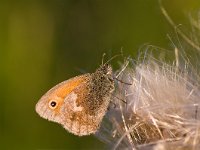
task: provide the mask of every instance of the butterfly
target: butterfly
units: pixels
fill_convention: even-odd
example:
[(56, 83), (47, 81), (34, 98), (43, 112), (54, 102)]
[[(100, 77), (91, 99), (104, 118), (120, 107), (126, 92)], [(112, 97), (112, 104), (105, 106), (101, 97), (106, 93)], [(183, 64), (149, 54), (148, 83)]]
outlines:
[(107, 63), (100, 66), (94, 73), (89, 73), (78, 76), (62, 82), (55, 86), (51, 89), (43, 96), (41, 98), (36, 105), (36, 111), (41, 117), (46, 119), (50, 121), (56, 122), (60, 124), (68, 131), (76, 135), (81, 136), (93, 134), (97, 131), (104, 116), (107, 111), (108, 106), (110, 102), (112, 94), (115, 88), (113, 79), (112, 74), (112, 70), (111, 66)]

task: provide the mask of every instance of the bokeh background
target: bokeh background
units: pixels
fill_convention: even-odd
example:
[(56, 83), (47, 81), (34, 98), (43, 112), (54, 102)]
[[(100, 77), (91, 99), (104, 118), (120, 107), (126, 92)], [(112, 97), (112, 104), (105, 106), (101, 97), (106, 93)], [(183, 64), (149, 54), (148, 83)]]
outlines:
[[(35, 111), (35, 105), (40, 97), (49, 89), (56, 84), (62, 81), (85, 72), (93, 72), (101, 63), (103, 53), (107, 53), (107, 59), (123, 50), (125, 56), (137, 57), (139, 49), (145, 44), (149, 44), (173, 50), (172, 44), (167, 36), (169, 34), (173, 35), (174, 30), (169, 24), (161, 12), (158, 0), (57, 0), (51, 0), (47, 1), (41, 0), (33, 0), (29, 1), (21, 0), (16, 1), (12, 0), (8, 1), (0, 0), (0, 86), (0, 141), (1, 149), (97, 149), (101, 149), (105, 148), (104, 144), (93, 136), (79, 137), (73, 135), (67, 132), (59, 125), (45, 120), (39, 117)], [(200, 8), (200, 1), (194, 0), (163, 0), (163, 5), (173, 19), (177, 24), (182, 23), (184, 28), (189, 27), (188, 14), (192, 12), (197, 12)], [(112, 65), (117, 66), (113, 60)], [(161, 50), (154, 52), (159, 54)]]

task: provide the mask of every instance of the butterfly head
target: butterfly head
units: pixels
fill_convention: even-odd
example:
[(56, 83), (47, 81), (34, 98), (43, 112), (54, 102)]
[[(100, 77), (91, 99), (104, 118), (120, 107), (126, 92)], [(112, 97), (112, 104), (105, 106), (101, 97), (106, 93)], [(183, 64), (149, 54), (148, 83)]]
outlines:
[(97, 72), (101, 73), (105, 75), (112, 75), (112, 69), (110, 65), (106, 63), (106, 64), (101, 65), (96, 71)]

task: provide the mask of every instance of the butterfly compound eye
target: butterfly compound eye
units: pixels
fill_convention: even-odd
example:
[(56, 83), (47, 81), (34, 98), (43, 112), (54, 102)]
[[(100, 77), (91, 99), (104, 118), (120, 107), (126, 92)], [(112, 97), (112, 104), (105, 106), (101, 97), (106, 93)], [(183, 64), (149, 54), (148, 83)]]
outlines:
[(52, 109), (55, 109), (57, 106), (57, 102), (55, 100), (51, 100), (49, 103), (49, 107)]

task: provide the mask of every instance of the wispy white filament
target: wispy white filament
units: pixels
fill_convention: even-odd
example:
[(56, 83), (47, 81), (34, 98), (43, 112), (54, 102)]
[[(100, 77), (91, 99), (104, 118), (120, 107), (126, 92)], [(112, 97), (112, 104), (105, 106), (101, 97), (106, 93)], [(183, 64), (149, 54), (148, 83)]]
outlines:
[[(111, 101), (116, 104), (116, 108), (111, 106), (103, 122), (99, 131), (96, 136), (103, 141), (108, 144), (109, 148), (116, 149), (160, 150), (196, 150), (200, 149), (200, 70), (199, 72), (200, 64), (200, 49), (198, 41), (199, 38), (194, 36), (192, 39), (187, 36), (178, 28), (170, 17), (165, 9), (161, 5), (161, 10), (168, 21), (175, 29), (177, 33), (178, 42), (177, 46), (174, 44), (175, 59), (173, 63), (168, 63), (163, 60), (159, 61), (150, 55), (148, 58), (146, 53), (140, 57), (142, 61), (129, 60), (129, 67), (126, 62), (117, 76), (120, 79), (117, 81), (116, 90)], [(200, 35), (200, 24), (195, 19), (191, 18), (191, 23), (194, 28), (195, 33)], [(184, 44), (180, 44), (179, 34), (182, 39)], [(191, 57), (189, 53), (193, 50), (193, 57)], [(184, 51), (189, 47), (191, 51)], [(132, 83), (132, 85), (126, 84), (124, 83)]]
[(109, 143), (112, 148), (117, 149), (138, 149), (153, 148), (158, 149), (160, 143), (162, 143), (163, 150), (169, 145), (178, 144), (180, 149), (181, 145), (184, 149), (186, 145), (195, 149), (199, 146), (200, 134), (199, 135), (200, 123), (199, 109), (200, 103), (200, 98), (199, 81), (192, 79), (188, 70), (181, 70), (177, 69), (177, 64), (173, 65), (169, 65), (163, 62), (160, 62), (150, 58), (148, 60), (131, 67), (127, 67), (119, 76), (120, 80), (133, 83), (131, 85), (127, 85), (124, 83), (118, 81), (117, 89), (113, 97), (113, 101), (118, 105), (114, 108), (111, 107), (107, 115), (107, 119), (103, 122), (100, 130), (97, 135), (101, 139)]

